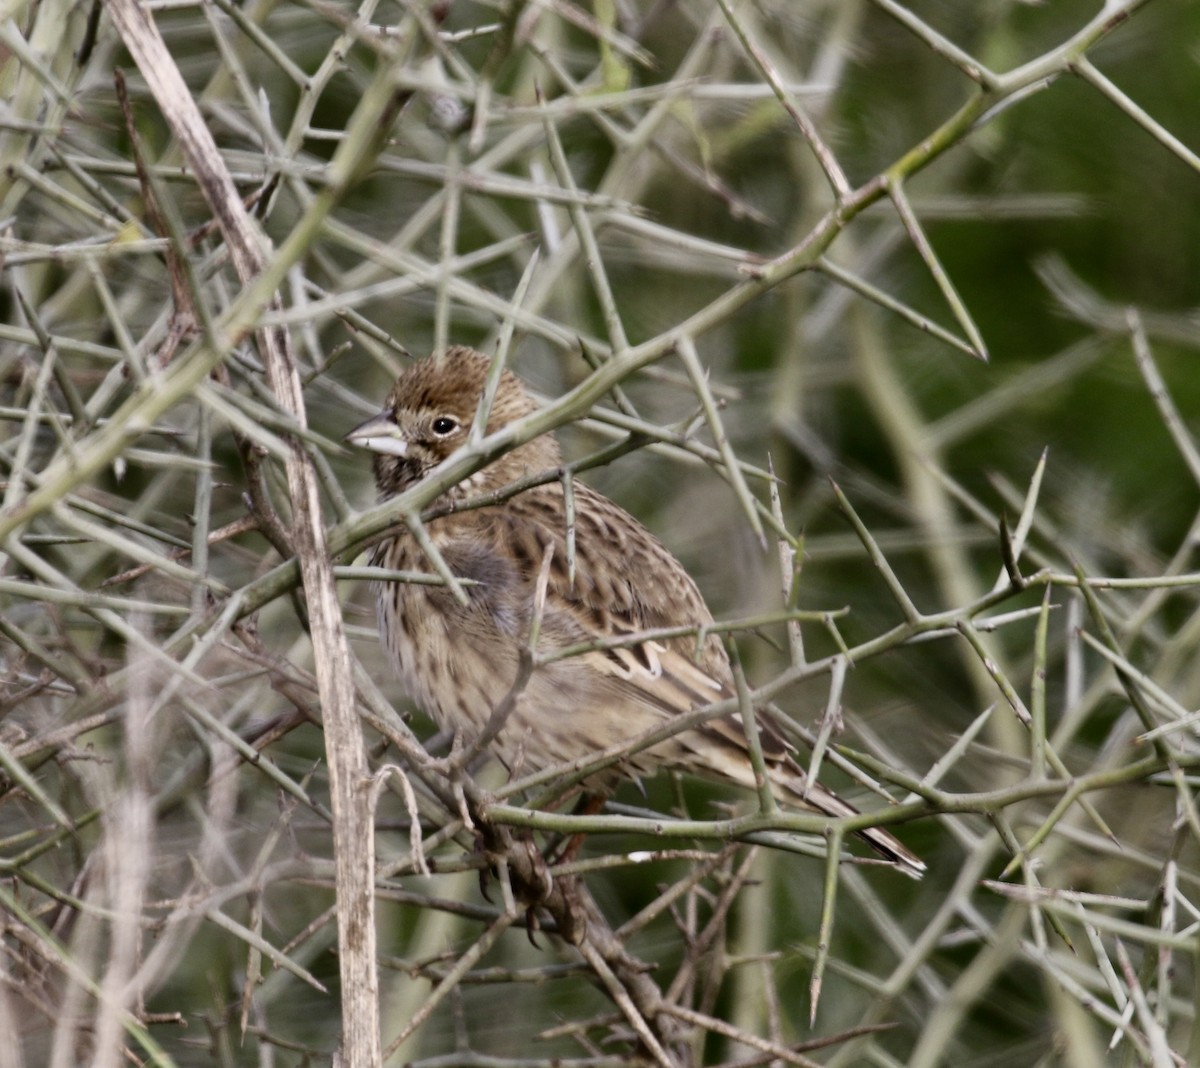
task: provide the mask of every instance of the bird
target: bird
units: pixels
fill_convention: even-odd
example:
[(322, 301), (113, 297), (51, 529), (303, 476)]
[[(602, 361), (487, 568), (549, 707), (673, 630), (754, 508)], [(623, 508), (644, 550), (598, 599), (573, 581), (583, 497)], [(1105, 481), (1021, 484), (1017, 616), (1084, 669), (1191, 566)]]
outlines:
[[(562, 484), (560, 447), (551, 433), (517, 446), (441, 494), (423, 532), (460, 586), (388, 580), (374, 582), (380, 638), (411, 701), (467, 744), (487, 730), (489, 750), (514, 774), (535, 772), (600, 753), (737, 693), (730, 657), (720, 638), (708, 630), (714, 620), (696, 583), (669, 549), (629, 512), (583, 482), (572, 480), (573, 516)], [(373, 452), (373, 471), (381, 500), (402, 494), (469, 442), (493, 360), (469, 347), (453, 346), (437, 358), (420, 359), (399, 375), (381, 411), (350, 431), (345, 440)], [(757, 784), (741, 715), (735, 710), (624, 757), (617, 774), (638, 779), (669, 769), (754, 790)], [(756, 710), (755, 718), (772, 795), (785, 807), (847, 818), (858, 811), (804, 771), (770, 710)], [(417, 535), (402, 520), (373, 547), (370, 564), (390, 570), (436, 572)], [(485, 427), (489, 435), (538, 409), (522, 381), (506, 368), (500, 375)], [(925, 871), (925, 863), (881, 826), (857, 832), (886, 862), (915, 879)], [(555, 659), (542, 657), (520, 678), (535, 624), (538, 654), (583, 645), (588, 651)], [(534, 483), (504, 499), (493, 493), (521, 480)], [(684, 636), (637, 636), (670, 628), (695, 628)], [(500, 706), (506, 714), (497, 732), (492, 718)], [(483, 507), (459, 507), (486, 497)]]

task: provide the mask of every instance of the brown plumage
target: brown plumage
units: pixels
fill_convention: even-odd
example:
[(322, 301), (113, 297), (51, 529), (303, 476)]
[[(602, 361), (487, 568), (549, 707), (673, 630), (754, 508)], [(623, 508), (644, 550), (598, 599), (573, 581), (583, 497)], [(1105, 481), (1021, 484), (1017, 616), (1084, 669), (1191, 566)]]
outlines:
[[(713, 619), (691, 577), (663, 545), (625, 510), (582, 483), (575, 483), (574, 576), (568, 570), (566, 507), (558, 480), (519, 493), (501, 504), (452, 513), (428, 521), (428, 534), (453, 573), (464, 580), (465, 606), (445, 587), (389, 581), (375, 585), (382, 642), (393, 656), (409, 696), (442, 726), (461, 733), (465, 741), (479, 735), (517, 678), (521, 651), (528, 643), (539, 570), (550, 553), (547, 587), (538, 640), (539, 652), (600, 639), (615, 639), (652, 629), (709, 624)], [(709, 634), (698, 651), (691, 636), (586, 652), (536, 667), (490, 748), (508, 768), (523, 774), (593, 754), (656, 729), (674, 717), (735, 695), (732, 669), (720, 639)], [(380, 413), (347, 435), (349, 440), (373, 451), (376, 480), (383, 497), (400, 494), (465, 443), (476, 414), (491, 361), (473, 350), (454, 347), (440, 361), (424, 360), (400, 376)], [(734, 714), (688, 730), (622, 761), (625, 774), (646, 776), (666, 767), (755, 788), (740, 715)], [(841, 818), (857, 811), (818, 783), (810, 785), (768, 712), (756, 713), (769, 776), (781, 803)], [(513, 450), (442, 495), (438, 503), (452, 505), (560, 465), (558, 442), (544, 435)], [(374, 550), (372, 563), (391, 569), (431, 572), (432, 566), (408, 529), (401, 525)], [(506, 370), (501, 377), (486, 429), (490, 434), (536, 409), (519, 380)], [(926, 867), (888, 832), (874, 827), (860, 834), (878, 853), (912, 876)]]

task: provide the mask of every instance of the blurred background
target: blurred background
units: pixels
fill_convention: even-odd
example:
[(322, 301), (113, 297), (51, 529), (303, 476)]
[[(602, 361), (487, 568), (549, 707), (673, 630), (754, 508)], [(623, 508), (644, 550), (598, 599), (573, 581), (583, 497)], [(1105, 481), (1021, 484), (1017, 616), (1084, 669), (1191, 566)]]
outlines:
[[(820, 777), (865, 808), (881, 809), (926, 775), (929, 803), (893, 830), (930, 865), (919, 885), (883, 869), (842, 864), (827, 960), (820, 949), (824, 861), (704, 838), (672, 843), (688, 855), (641, 856), (663, 844), (625, 833), (588, 838), (586, 883), (604, 911), (679, 1004), (725, 1024), (690, 1033), (694, 1064), (1164, 1065), (1200, 1062), (1195, 1006), (1197, 637), (1196, 307), (1200, 302), (1200, 6), (1184, 2), (838, 0), (348, 3), (166, 0), (147, 4), (234, 177), (276, 249), (306, 227), (369, 87), (391, 80), (400, 104), (375, 153), (286, 271), (281, 312), (302, 361), (309, 430), (330, 526), (375, 502), (369, 461), (338, 442), (380, 403), (406, 361), (460, 342), (491, 352), (510, 330), (509, 364), (550, 405), (608, 360), (638, 347), (647, 365), (559, 434), (571, 459), (631, 438), (641, 447), (582, 476), (640, 517), (690, 568), (719, 620), (746, 621), (737, 642), (751, 684), (766, 685), (803, 661), (778, 612), (809, 611), (798, 627), (805, 661), (854, 653), (841, 685), (827, 662), (775, 696), (802, 733), (819, 734), (832, 689), (846, 724), (833, 738), (867, 772), (859, 781), (824, 758)], [(281, 415), (250, 336), (215, 351), (203, 338), (242, 293), (220, 236), (167, 124), (102, 5), (17, 0), (0, 35), (0, 465), (4, 470), (0, 588), (0, 1031), (0, 1064), (328, 1064), (340, 1029), (328, 790), (310, 645), (262, 509), (289, 519)], [(463, 959), (497, 909), (482, 892), (468, 837), (431, 839), (450, 815), (422, 794), (422, 817), (437, 875), (412, 873), (409, 812), (398, 793), (383, 794), (378, 819), (383, 1045), (399, 1035), (457, 962), (465, 968), (387, 1063), (509, 1065), (625, 1063), (633, 1048), (612, 1005), (568, 946), (512, 928), (468, 967)], [(347, 570), (340, 581), (355, 658), (422, 739), (434, 728), (402, 694), (378, 648), (368, 582)], [(615, 805), (714, 820), (746, 798), (663, 776), (619, 793)], [(717, 415), (676, 350), (681, 326), (698, 353)], [(781, 574), (769, 468), (798, 572)], [(171, 374), (208, 352), (216, 369), (185, 390)], [(398, 761), (385, 736), (366, 731), (376, 768)], [(128, 115), (113, 82), (118, 67), (128, 80)], [(835, 484), (869, 534), (857, 534)]]

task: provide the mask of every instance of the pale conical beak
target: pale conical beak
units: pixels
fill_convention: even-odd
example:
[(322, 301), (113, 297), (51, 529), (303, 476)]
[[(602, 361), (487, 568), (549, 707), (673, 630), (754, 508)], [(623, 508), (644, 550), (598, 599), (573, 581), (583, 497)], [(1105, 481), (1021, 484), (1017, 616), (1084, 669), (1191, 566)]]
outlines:
[(407, 456), (409, 444), (401, 435), (400, 430), (390, 412), (385, 410), (371, 417), (344, 436), (346, 441), (377, 453), (401, 457)]

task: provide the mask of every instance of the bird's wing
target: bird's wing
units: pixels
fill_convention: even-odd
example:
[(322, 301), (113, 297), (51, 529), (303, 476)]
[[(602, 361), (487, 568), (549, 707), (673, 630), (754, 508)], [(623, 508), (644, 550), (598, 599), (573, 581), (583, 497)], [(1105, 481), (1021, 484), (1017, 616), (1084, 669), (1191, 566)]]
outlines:
[[(543, 647), (564, 647), (593, 642), (598, 646), (577, 656), (599, 674), (609, 676), (623, 691), (667, 717), (685, 714), (735, 695), (732, 670), (719, 636), (702, 630), (714, 621), (695, 583), (682, 566), (654, 536), (624, 510), (586, 485), (576, 484), (574, 570), (568, 566), (567, 525), (561, 492), (556, 485), (514, 498), (505, 509), (496, 509), (489, 521), (496, 524), (495, 535), (517, 559), (523, 575), (536, 575), (547, 552), (551, 552), (541, 640)], [(744, 761), (747, 745), (741, 716), (733, 712), (695, 728), (712, 746), (735, 751)], [(784, 760), (792, 748), (764, 715), (759, 728), (765, 758), (771, 762)], [(696, 632), (673, 637), (646, 633), (680, 626), (701, 628)], [(525, 600), (532, 605), (532, 579)]]
[(589, 641), (606, 644), (589, 656), (604, 670), (633, 679), (656, 680), (665, 675), (677, 677), (687, 708), (732, 694), (732, 675), (725, 650), (718, 635), (697, 633), (634, 640), (644, 632), (683, 627), (704, 628), (714, 622), (694, 581), (666, 548), (627, 512), (584, 484), (575, 484), (574, 543), (568, 548), (568, 527), (561, 488), (549, 485), (521, 495), (493, 513), (497, 536), (517, 558), (523, 573), (536, 577), (546, 553), (551, 553), (545, 604), (547, 623), (554, 623), (545, 639), (560, 646)]

